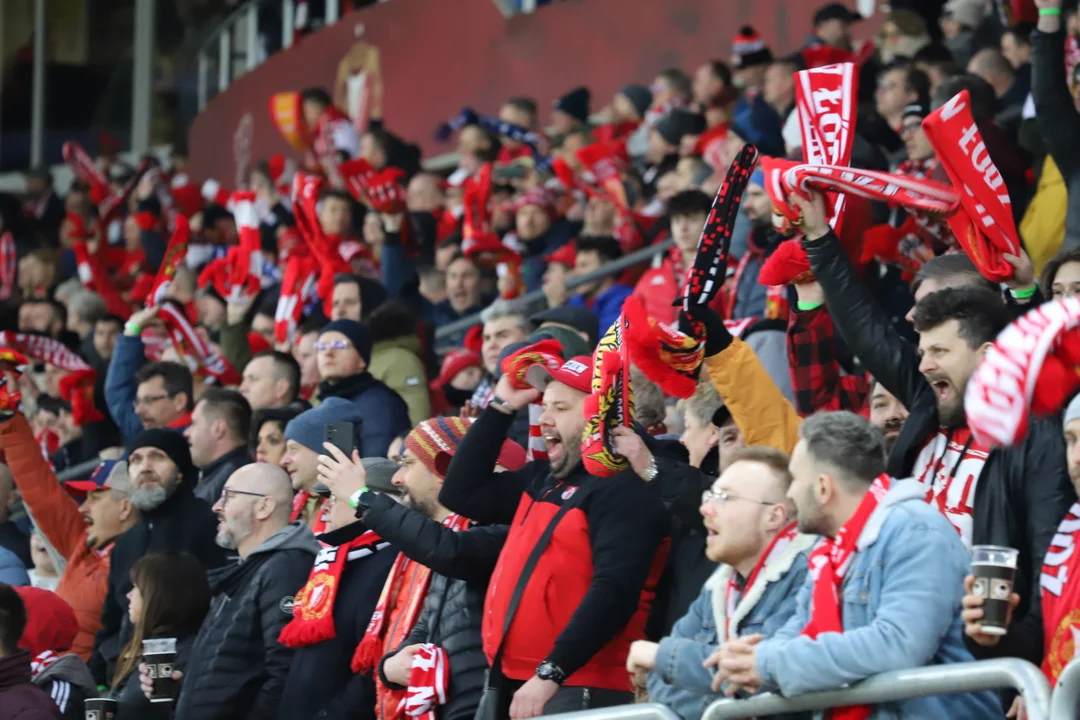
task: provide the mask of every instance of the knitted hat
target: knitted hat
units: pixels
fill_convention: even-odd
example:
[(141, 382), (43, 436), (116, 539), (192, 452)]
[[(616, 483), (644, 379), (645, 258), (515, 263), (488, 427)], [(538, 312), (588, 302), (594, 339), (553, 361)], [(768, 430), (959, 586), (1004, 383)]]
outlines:
[(683, 136), (688, 135), (700, 135), (706, 128), (706, 122), (703, 115), (681, 108), (677, 108), (672, 110), (658, 120), (654, 128), (663, 140), (672, 146), (678, 146)]
[(903, 114), (903, 118), (906, 118), (910, 116), (916, 116), (920, 118), (924, 118), (928, 116), (930, 111), (925, 102), (918, 101), (905, 107)]
[(1077, 394), (1068, 404), (1063, 415), (1063, 426), (1067, 427), (1069, 423), (1080, 418), (1080, 394)]
[(79, 629), (78, 622), (74, 611), (68, 603), (53, 592), (29, 586), (15, 587), (25, 606), (27, 615), (27, 624), (17, 646), (28, 650), (33, 658), (46, 650), (61, 653), (70, 649)]
[(734, 69), (739, 70), (757, 66), (766, 65), (774, 60), (771, 52), (764, 41), (752, 26), (747, 25), (742, 27), (733, 40)]
[(185, 480), (194, 480), (197, 476), (198, 471), (192, 461), (188, 441), (182, 434), (174, 430), (161, 428), (143, 430), (128, 441), (126, 448), (128, 456), (138, 448), (156, 448), (165, 453), (174, 463)]
[[(364, 418), (363, 413), (354, 403), (339, 397), (328, 397), (316, 407), (303, 412), (288, 422), (285, 429), (284, 437), (286, 441), (293, 440), (319, 454), (326, 454), (323, 447), (324, 427), (327, 423), (341, 422), (354, 422), (357, 437)], [(374, 422), (378, 422), (378, 418), (370, 418)]]
[(453, 455), (467, 432), (470, 421), (457, 417), (437, 417), (420, 422), (406, 437), (404, 445), (427, 469), (436, 474), (440, 474), (436, 462), (436, 456), (441, 452)]
[(461, 372), (471, 367), (483, 365), (482, 355), (466, 349), (458, 349), (447, 354), (443, 360), (436, 383), (439, 386), (448, 384)]
[(633, 106), (640, 117), (644, 116), (651, 105), (653, 100), (651, 91), (643, 85), (632, 84), (624, 87), (618, 93), (626, 98)]
[(554, 104), (553, 110), (563, 112), (584, 123), (588, 120), (589, 115), (590, 91), (585, 87), (577, 87), (558, 99)]
[(320, 337), (330, 332), (338, 332), (345, 336), (357, 351), (366, 364), (371, 364), (372, 342), (370, 333), (366, 326), (356, 321), (348, 319), (339, 319), (330, 322), (320, 330)]

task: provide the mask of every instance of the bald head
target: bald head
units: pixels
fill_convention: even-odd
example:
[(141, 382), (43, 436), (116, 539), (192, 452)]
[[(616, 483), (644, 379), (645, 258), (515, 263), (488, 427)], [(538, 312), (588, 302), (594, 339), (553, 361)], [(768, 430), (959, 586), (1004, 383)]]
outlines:
[(281, 467), (267, 463), (253, 463), (242, 467), (234, 472), (226, 484), (226, 489), (241, 490), (260, 494), (275, 502), (273, 517), (283, 517), (287, 523), (290, 514), (293, 495), (293, 490), (289, 476)]
[(1012, 65), (998, 49), (988, 48), (975, 53), (968, 65), (968, 72), (983, 79), (993, 87), (996, 95), (1000, 98), (1014, 84), (1015, 72)]

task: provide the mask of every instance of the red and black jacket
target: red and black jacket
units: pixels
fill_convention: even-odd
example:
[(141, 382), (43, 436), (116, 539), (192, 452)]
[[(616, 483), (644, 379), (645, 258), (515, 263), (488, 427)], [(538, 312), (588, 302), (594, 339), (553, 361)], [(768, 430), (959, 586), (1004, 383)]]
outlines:
[(561, 505), (588, 486), (588, 496), (562, 518), (529, 580), (503, 648), (501, 673), (512, 680), (528, 680), (542, 661), (552, 661), (569, 675), (566, 685), (627, 690), (625, 659), (632, 641), (644, 638), (645, 624), (666, 559), (669, 540), (669, 516), (659, 498), (631, 470), (606, 479), (589, 476), (580, 464), (563, 480), (553, 478), (547, 461), (534, 461), (515, 472), (493, 473), (496, 459), (513, 417), (488, 407), (472, 425), (455, 454), (439, 496), (440, 504), (481, 524), (510, 524), (509, 533), (488, 587), (482, 628), (485, 653), (490, 663), (501, 641), (510, 598), (529, 554)]

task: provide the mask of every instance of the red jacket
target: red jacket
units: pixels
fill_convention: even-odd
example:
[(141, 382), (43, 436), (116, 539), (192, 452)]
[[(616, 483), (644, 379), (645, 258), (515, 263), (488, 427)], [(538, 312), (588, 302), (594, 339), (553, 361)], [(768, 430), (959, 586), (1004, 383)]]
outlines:
[[(633, 294), (641, 300), (649, 316), (664, 324), (673, 325), (677, 318), (679, 308), (672, 305), (676, 298), (682, 296), (686, 275), (678, 248), (672, 247), (666, 255), (657, 257), (653, 264), (641, 277), (635, 286)], [(711, 306), (721, 317), (725, 317), (723, 293), (719, 291)]]

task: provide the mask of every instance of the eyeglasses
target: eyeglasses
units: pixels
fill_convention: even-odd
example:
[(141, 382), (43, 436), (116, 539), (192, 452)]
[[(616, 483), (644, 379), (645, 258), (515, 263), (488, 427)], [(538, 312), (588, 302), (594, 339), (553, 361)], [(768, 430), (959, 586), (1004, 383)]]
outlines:
[(735, 496), (722, 489), (718, 490), (714, 490), (710, 488), (702, 492), (702, 503), (703, 505), (715, 502), (722, 505), (734, 500), (740, 500), (766, 506), (776, 505), (781, 503), (763, 501)]
[(266, 497), (266, 494), (237, 490), (228, 488), (224, 488), (222, 495), (222, 506), (226, 505), (229, 501), (238, 495), (243, 495), (257, 497)]
[(163, 394), (163, 395), (143, 397), (141, 398), (136, 398), (133, 403), (134, 408), (137, 409), (140, 407), (148, 407), (162, 400), (173, 397), (173, 394)]
[(314, 347), (316, 351), (324, 351), (332, 349), (337, 350), (344, 350), (350, 348), (350, 343), (346, 341), (334, 341), (329, 343), (317, 342)]

